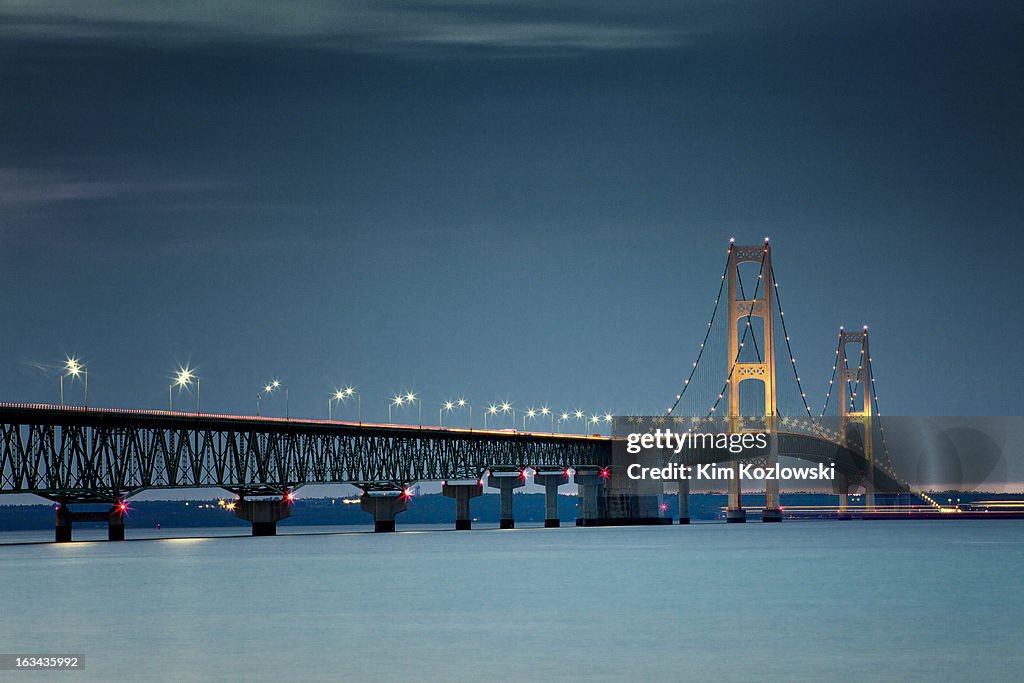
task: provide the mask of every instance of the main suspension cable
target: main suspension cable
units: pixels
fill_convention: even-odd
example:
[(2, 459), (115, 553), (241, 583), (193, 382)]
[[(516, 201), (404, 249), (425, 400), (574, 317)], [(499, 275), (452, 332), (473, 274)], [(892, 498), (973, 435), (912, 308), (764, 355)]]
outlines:
[(829, 403), (831, 394), (833, 390), (835, 378), (836, 377), (840, 351), (843, 343), (843, 329), (841, 326), (839, 336), (839, 340), (835, 354), (836, 357), (832, 368), (833, 372), (832, 376), (829, 381), (828, 391), (819, 417), (819, 420), (823, 419)]
[(778, 306), (780, 319), (782, 326), (791, 365), (804, 408), (811, 425), (819, 434), (824, 436), (821, 426), (815, 421), (806, 398), (806, 394), (803, 389), (801, 379), (797, 370), (796, 363), (791, 347), (790, 336), (787, 329), (780, 297), (779, 292), (779, 286), (776, 279), (773, 266), (771, 266), (771, 274), (775, 291), (775, 299)]
[(726, 265), (721, 278), (719, 291), (715, 299), (715, 305), (703, 340), (700, 345), (697, 358), (693, 364), (689, 374), (684, 383), (673, 404), (665, 413), (670, 415), (678, 405), (686, 391), (690, 385), (702, 357), (713, 326), (713, 323), (720, 305), (720, 301), (734, 246), (731, 242), (727, 252)]

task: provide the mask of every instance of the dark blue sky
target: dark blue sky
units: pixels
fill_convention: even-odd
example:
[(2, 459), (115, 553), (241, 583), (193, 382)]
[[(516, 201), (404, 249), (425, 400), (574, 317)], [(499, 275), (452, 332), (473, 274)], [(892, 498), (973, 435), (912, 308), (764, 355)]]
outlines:
[(387, 397), (403, 388), (419, 391), (434, 422), (439, 400), (462, 394), (479, 408), (494, 400), (622, 413), (664, 411), (695, 355), (715, 294), (729, 236), (753, 244), (770, 234), (794, 348), (811, 402), (820, 406), (831, 369), (837, 326), (869, 324), (882, 411), (905, 414), (1022, 414), (1017, 352), (1023, 331), (1019, 259), (1024, 241), (1024, 6), (1020, 2), (940, 3), (638, 3), (629, 2), (333, 3), (167, 7), (163, 2), (83, 3), (6, 3), (0, 10), (0, 296), (0, 401), (56, 401), (56, 366), (67, 352), (86, 359), (94, 405), (162, 408), (176, 364), (191, 362), (202, 374), (204, 409), (252, 412), (257, 389), (276, 375), (290, 386), (292, 415), (324, 416), (329, 389), (350, 382), (362, 389), (367, 417), (385, 418)]

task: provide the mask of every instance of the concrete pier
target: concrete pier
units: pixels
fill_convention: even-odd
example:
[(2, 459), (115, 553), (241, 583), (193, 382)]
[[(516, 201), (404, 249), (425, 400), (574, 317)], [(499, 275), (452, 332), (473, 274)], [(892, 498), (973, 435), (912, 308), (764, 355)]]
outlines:
[[(873, 476), (869, 476), (864, 479), (863, 484), (865, 491), (863, 495), (865, 508), (866, 510), (873, 511), (876, 506), (876, 496)], [(873, 471), (869, 474), (873, 475)]]
[[(771, 523), (777, 523), (782, 521), (782, 514), (780, 502), (780, 494), (779, 481), (776, 479), (769, 479), (765, 481), (766, 499), (765, 507), (762, 512), (762, 522)], [(771, 434), (771, 451), (767, 460), (767, 465), (769, 468), (778, 464), (777, 449), (777, 434)]]
[(107, 510), (74, 512), (65, 504), (58, 505), (55, 514), (55, 543), (72, 542), (74, 522), (105, 522), (108, 526), (108, 541), (125, 541), (125, 514), (128, 506), (120, 503), (111, 507)]
[(678, 490), (678, 524), (690, 524), (690, 514), (689, 510), (690, 506), (690, 483), (689, 479), (682, 479), (677, 480)]
[(472, 526), (472, 518), (470, 512), (470, 500), (483, 494), (483, 486), (480, 480), (453, 480), (444, 482), (442, 489), (442, 495), (456, 499), (456, 509), (455, 530), (470, 530)]
[(70, 511), (66, 505), (61, 504), (56, 508), (55, 537), (55, 542), (59, 543), (72, 541), (72, 533), (73, 523)]
[(126, 537), (125, 530), (125, 514), (127, 510), (127, 506), (118, 504), (111, 507), (107, 514), (108, 532), (108, 541), (124, 541)]
[(234, 503), (233, 511), (235, 516), (251, 523), (253, 536), (272, 536), (276, 535), (277, 522), (291, 516), (291, 505), (287, 497), (276, 500), (254, 500), (240, 499)]
[(851, 520), (852, 516), (849, 510), (848, 501), (849, 481), (846, 475), (837, 473), (834, 486), (838, 494), (839, 500), (838, 509), (836, 519), (841, 520)]
[(560, 520), (558, 510), (558, 487), (569, 482), (566, 469), (550, 469), (538, 468), (534, 477), (535, 483), (545, 486), (545, 515), (544, 524), (545, 528), (560, 528)]
[(740, 481), (738, 463), (733, 463), (733, 474), (729, 481), (727, 510), (726, 511), (726, 521), (729, 523), (742, 523), (746, 522), (746, 512), (742, 506), (741, 482)]
[(514, 529), (513, 503), (513, 490), (522, 487), (526, 484), (525, 472), (519, 470), (492, 470), (488, 477), (487, 486), (493, 488), (498, 488), (500, 492), (500, 503), (499, 528), (504, 529)]
[(407, 509), (408, 498), (403, 490), (398, 489), (366, 490), (360, 498), (361, 509), (372, 514), (374, 518), (374, 532), (392, 532), (396, 531), (395, 516)]
[(606, 522), (607, 512), (606, 513), (607, 504), (606, 491), (608, 476), (607, 470), (599, 467), (576, 467), (573, 479), (578, 488), (578, 516), (576, 522), (576, 526), (599, 526)]

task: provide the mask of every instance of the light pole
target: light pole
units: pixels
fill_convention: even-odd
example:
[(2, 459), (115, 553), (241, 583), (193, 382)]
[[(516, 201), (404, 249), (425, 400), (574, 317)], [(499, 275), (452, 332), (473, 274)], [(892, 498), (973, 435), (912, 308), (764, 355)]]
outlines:
[(496, 415), (498, 412), (498, 407), (494, 404), (490, 404), (484, 414), (484, 425), (485, 431), (487, 428), (487, 415)]
[(572, 418), (568, 412), (563, 411), (558, 418), (558, 431), (560, 434), (561, 423), (568, 421)]
[(329, 397), (328, 402), (328, 420), (332, 422), (333, 418), (332, 412), (333, 410), (333, 405), (335, 401), (343, 401), (345, 397), (345, 392), (342, 390), (335, 390), (333, 394)]
[(577, 409), (573, 415), (574, 419), (583, 423), (583, 431), (582, 433), (586, 434), (586, 425), (587, 419), (585, 413), (581, 409)]
[(418, 413), (418, 425), (422, 430), (422, 401), (418, 398), (414, 392), (408, 391), (405, 396), (405, 401), (408, 403), (414, 403), (417, 405)]
[(279, 379), (275, 379), (267, 384), (262, 392), (257, 394), (257, 415), (260, 415), (260, 403), (263, 395), (268, 395), (278, 389), (283, 387), (285, 398), (285, 418), (288, 419), (289, 415), (289, 390), (287, 386), (283, 386)]
[(605, 423), (609, 425), (609, 434), (611, 437), (611, 431), (612, 429), (611, 424), (614, 418), (614, 417), (610, 412), (606, 412), (602, 418)]
[(462, 397), (456, 401), (446, 400), (439, 409), (439, 426), (443, 427), (443, 412), (452, 412), (457, 408), (468, 408), (470, 421), (470, 429), (472, 432), (472, 406), (467, 403)]
[(85, 407), (88, 408), (88, 369), (78, 359), (71, 357), (67, 357), (65, 364), (60, 373), (59, 379), (60, 385), (60, 401), (62, 408), (65, 404), (64, 395), (63, 380), (65, 376), (71, 377), (72, 381), (80, 376), (84, 375), (85, 389)]
[(404, 405), (405, 401), (405, 397), (400, 394), (396, 394), (389, 403), (388, 408), (388, 419), (389, 423), (393, 423), (392, 414), (392, 407), (400, 407)]
[(169, 410), (173, 413), (173, 391), (175, 386), (180, 389), (189, 387), (194, 379), (197, 384), (197, 415), (200, 411), (201, 402), (200, 385), (200, 381), (193, 369), (187, 367), (179, 369), (175, 377), (169, 386)]
[(355, 396), (357, 400), (357, 416), (359, 424), (361, 425), (361, 394), (355, 390), (355, 388), (350, 385), (347, 385), (344, 391), (345, 397), (346, 399), (350, 397)]
[(551, 422), (551, 433), (555, 433), (554, 423), (555, 417), (554, 413), (551, 409), (546, 406), (542, 406), (540, 410), (540, 416), (550, 416)]
[(356, 395), (357, 401), (357, 410), (358, 420), (361, 425), (361, 395), (350, 385), (345, 387), (345, 389), (335, 391), (335, 392), (329, 401), (329, 419), (332, 419), (331, 414), (331, 408), (334, 401), (339, 401), (343, 403), (349, 398)]
[(522, 431), (525, 432), (526, 430), (526, 423), (527, 419), (536, 419), (539, 411), (531, 407), (524, 413), (522, 421), (523, 425)]
[(512, 421), (512, 431), (515, 431), (515, 421), (516, 423), (515, 411), (510, 402), (504, 401), (500, 407), (502, 413), (505, 414), (511, 413)]
[(268, 383), (263, 390), (258, 392), (256, 398), (256, 415), (260, 417), (260, 407), (262, 399), (265, 394), (269, 394), (272, 389)]

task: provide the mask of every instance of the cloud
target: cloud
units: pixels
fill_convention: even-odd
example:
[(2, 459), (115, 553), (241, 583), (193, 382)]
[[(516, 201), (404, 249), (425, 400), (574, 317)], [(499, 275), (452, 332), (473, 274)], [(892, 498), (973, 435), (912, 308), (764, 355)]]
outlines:
[(129, 198), (174, 193), (187, 193), (215, 188), (215, 183), (182, 181), (150, 181), (119, 179), (87, 179), (62, 173), (0, 167), (0, 206), (42, 205), (63, 202)]
[(0, 35), (69, 40), (128, 41), (182, 46), (224, 42), (293, 44), (308, 47), (370, 53), (447, 54), (474, 50), (492, 53), (562, 52), (567, 53), (669, 48), (680, 45), (703, 27), (711, 2), (686, 3), (683, 10), (671, 3), (604, 1), (558, 3), (536, 0), (445, 1), (303, 0), (287, 3), (256, 3), (238, 0), (221, 2), (146, 0), (81, 2), (77, 0), (7, 0), (0, 12)]

